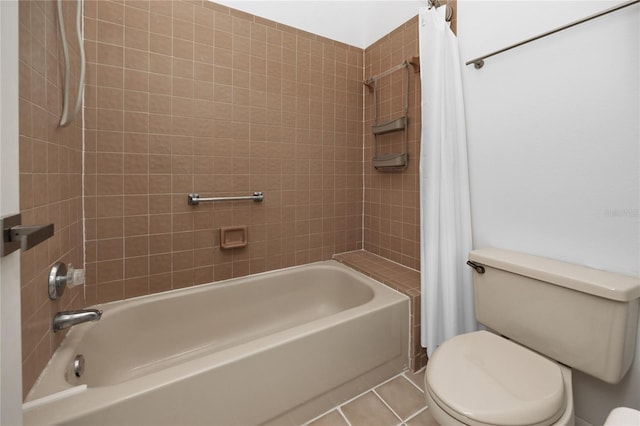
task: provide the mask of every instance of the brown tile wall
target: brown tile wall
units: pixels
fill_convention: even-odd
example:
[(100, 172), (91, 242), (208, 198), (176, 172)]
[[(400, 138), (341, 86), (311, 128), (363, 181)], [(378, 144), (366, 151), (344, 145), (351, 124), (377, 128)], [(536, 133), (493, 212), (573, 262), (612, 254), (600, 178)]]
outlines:
[[(69, 127), (62, 129), (58, 125), (62, 107), (62, 56), (58, 36), (57, 16), (54, 1), (36, 1), (20, 0), (19, 5), (19, 105), (20, 115), (19, 132), (20, 208), (23, 224), (54, 224), (55, 232), (53, 237), (28, 251), (21, 253), (21, 289), (23, 392), (27, 393), (63, 338), (64, 333), (53, 334), (50, 329), (51, 319), (56, 312), (67, 309), (81, 308), (84, 304), (82, 288), (75, 288), (65, 292), (63, 296), (54, 302), (48, 300), (47, 279), (51, 265), (57, 261), (83, 265), (82, 222), (82, 136), (81, 120), (77, 119)], [(65, 21), (68, 35), (75, 20), (75, 2), (64, 2)], [(72, 64), (71, 87), (77, 87), (78, 61)], [(71, 57), (78, 57), (77, 43), (72, 35), (70, 41)], [(75, 102), (75, 92), (69, 102)]]
[[(362, 85), (363, 51), (358, 49), (205, 1), (100, 1), (86, 1), (86, 38), (88, 69), (86, 97), (86, 171), (85, 182), (87, 303), (99, 303), (183, 287), (330, 258), (335, 253), (362, 247)], [(220, 250), (219, 227), (248, 224), (249, 244), (244, 249)], [(245, 201), (187, 206), (187, 193), (196, 192), (204, 196), (249, 195), (255, 191), (265, 192), (263, 203)]]
[[(409, 158), (407, 168), (399, 172), (379, 172), (372, 165), (371, 160), (374, 155), (374, 137), (371, 131), (374, 115), (373, 94), (371, 90), (365, 90), (364, 157), (365, 198), (364, 207), (364, 249), (414, 269), (420, 269), (419, 246), (419, 149), (420, 127), (420, 75), (410, 66), (409, 71), (408, 134), (408, 146)], [(411, 57), (419, 55), (417, 17), (415, 17), (369, 47), (365, 51), (365, 74), (366, 78), (378, 75)], [(376, 96), (378, 123), (404, 116), (404, 70), (400, 70), (377, 81)], [(378, 136), (378, 145), (383, 153), (402, 151), (402, 132)]]
[[(365, 90), (364, 103), (364, 165), (363, 169), (365, 182), (364, 207), (364, 249), (371, 252), (416, 270), (420, 270), (420, 250), (419, 167), (421, 118), (420, 75), (411, 66), (409, 70), (408, 135), (408, 147), (409, 157), (408, 166), (404, 171), (391, 173), (377, 171), (372, 165), (371, 160), (374, 155), (374, 137), (371, 131), (374, 114), (373, 95), (370, 89)], [(365, 78), (376, 76), (410, 58), (419, 55), (418, 34), (418, 18), (414, 17), (370, 46), (365, 51)], [(404, 115), (404, 71), (398, 71), (377, 81), (376, 97), (378, 124)], [(383, 153), (398, 152), (402, 150), (402, 132), (378, 136), (378, 145)], [(455, 33), (457, 18), (457, 0), (441, 1), (453, 9), (451, 26)]]

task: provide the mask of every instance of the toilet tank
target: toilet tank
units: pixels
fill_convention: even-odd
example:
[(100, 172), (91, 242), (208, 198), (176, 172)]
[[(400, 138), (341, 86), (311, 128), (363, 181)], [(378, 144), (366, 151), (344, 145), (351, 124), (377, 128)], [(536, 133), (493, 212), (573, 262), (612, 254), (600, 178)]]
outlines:
[(569, 366), (609, 383), (618, 383), (625, 375), (633, 361), (637, 331), (640, 296), (640, 278), (621, 275), (545, 258), (494, 248), (484, 248), (469, 252), (469, 260), (485, 267), (485, 273), (474, 272), (475, 309), (477, 321), (508, 338)]

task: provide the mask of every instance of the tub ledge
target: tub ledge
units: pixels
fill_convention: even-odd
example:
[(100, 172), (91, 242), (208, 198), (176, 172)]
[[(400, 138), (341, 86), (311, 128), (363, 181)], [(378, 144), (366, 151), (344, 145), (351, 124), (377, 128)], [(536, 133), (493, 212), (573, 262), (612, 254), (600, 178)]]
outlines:
[(27, 402), (23, 404), (23, 411), (35, 408), (41, 405), (51, 403), (65, 398), (74, 396), (83, 392), (87, 389), (87, 384), (83, 384), (76, 386), (37, 399)]

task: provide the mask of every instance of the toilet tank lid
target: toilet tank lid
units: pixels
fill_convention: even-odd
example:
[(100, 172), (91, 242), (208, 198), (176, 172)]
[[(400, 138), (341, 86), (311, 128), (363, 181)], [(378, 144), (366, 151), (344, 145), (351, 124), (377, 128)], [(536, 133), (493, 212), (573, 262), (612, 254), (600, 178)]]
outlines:
[(486, 266), (529, 277), (535, 279), (582, 292), (617, 301), (627, 302), (640, 297), (640, 278), (600, 270), (547, 258), (496, 248), (482, 248), (473, 250), (469, 254), (469, 260), (473, 261)]

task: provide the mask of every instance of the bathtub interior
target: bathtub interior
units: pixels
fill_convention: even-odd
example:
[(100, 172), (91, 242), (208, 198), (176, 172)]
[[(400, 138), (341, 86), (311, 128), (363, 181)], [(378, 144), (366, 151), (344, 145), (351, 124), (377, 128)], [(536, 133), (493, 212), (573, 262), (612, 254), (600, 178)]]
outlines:
[(111, 385), (149, 374), (186, 361), (235, 346), (362, 305), (373, 298), (374, 291), (362, 281), (355, 281), (345, 286), (345, 275), (339, 270), (311, 268), (305, 271), (299, 270), (234, 281), (203, 288), (194, 293), (176, 292), (173, 297), (115, 308), (104, 306), (103, 319), (94, 325), (77, 346), (77, 352), (83, 354), (87, 366), (85, 374), (78, 379), (72, 370), (70, 361), (64, 377), (70, 385), (86, 384), (90, 387)]

